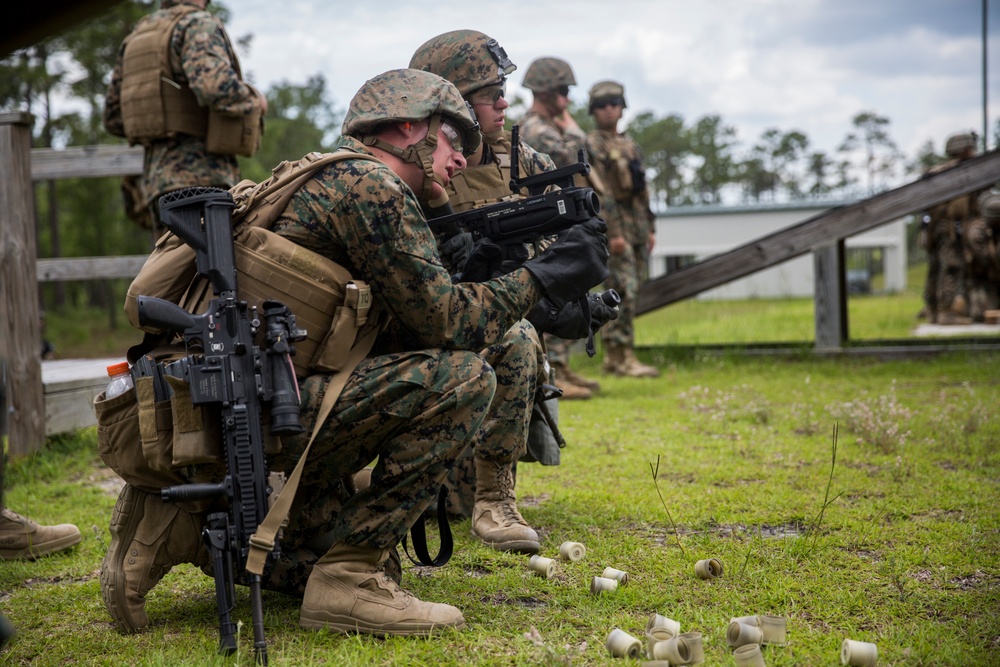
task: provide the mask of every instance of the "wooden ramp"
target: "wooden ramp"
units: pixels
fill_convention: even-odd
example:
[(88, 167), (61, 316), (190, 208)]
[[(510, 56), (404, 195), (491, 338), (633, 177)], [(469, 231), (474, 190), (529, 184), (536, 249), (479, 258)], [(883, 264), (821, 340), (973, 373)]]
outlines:
[(71, 432), (77, 429), (96, 425), (96, 418), (93, 407), (93, 399), (108, 385), (107, 366), (125, 361), (124, 357), (118, 358), (49, 360), (42, 362), (42, 379), (44, 396), (46, 436)]

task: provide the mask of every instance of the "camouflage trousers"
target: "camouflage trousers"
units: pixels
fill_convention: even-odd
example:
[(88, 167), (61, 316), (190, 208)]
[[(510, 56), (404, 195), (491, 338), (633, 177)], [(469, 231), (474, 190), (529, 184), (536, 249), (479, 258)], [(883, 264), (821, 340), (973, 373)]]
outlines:
[[(397, 545), (433, 500), (457, 457), (479, 437), (486, 424), (506, 424), (503, 413), (498, 416), (491, 408), (498, 376), (481, 354), (462, 351), (428, 350), (366, 358), (355, 370), (312, 445), (282, 539), (282, 547), (291, 552), (317, 538), (380, 550)], [(308, 377), (300, 383), (302, 419), (307, 428), (303, 434), (283, 440), (283, 450), (272, 458), (271, 468), (290, 474), (307, 443), (332, 376), (320, 374)], [(376, 460), (370, 485), (345, 500), (343, 481)]]
[(544, 379), (544, 354), (535, 329), (528, 321), (521, 321), (509, 330), (501, 341), (483, 352), (483, 356), (496, 374), (496, 391), (488, 416), (481, 427), (472, 447), (461, 453), (445, 481), (447, 492), (447, 510), (450, 515), (464, 517), (471, 516), (475, 501), (476, 486), (475, 459), (479, 457), (513, 467), (526, 450), (529, 424), (538, 383)]
[(966, 271), (965, 259), (961, 248), (955, 241), (939, 247), (937, 252), (939, 266), (936, 279), (935, 300), (938, 312), (949, 311), (953, 314), (963, 316), (967, 315)]
[(955, 315), (966, 315), (965, 263), (961, 237), (957, 234), (955, 221), (943, 219), (934, 221), (927, 231), (928, 270), (924, 290), (924, 301), (931, 314), (949, 312)]
[(605, 289), (615, 289), (621, 298), (618, 318), (607, 322), (601, 329), (601, 338), (604, 345), (632, 348), (634, 344), (634, 332), (635, 304), (638, 288), (644, 276), (639, 267), (645, 267), (647, 253), (645, 244), (627, 244), (623, 253), (611, 255), (608, 263), (609, 275), (604, 284)]
[(967, 287), (969, 315), (975, 322), (985, 322), (985, 311), (1000, 308), (1000, 280), (988, 273), (971, 273), (967, 277)]

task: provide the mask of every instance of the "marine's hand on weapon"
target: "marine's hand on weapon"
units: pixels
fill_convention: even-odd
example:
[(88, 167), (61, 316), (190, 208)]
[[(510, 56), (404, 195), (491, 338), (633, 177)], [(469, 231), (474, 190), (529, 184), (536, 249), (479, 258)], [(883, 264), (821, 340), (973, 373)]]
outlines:
[(561, 309), (555, 308), (547, 298), (542, 298), (526, 317), (538, 330), (568, 340), (572, 340), (588, 338), (609, 321), (618, 318), (620, 298), (615, 290), (608, 290), (602, 293), (589, 292), (585, 298), (567, 304)]
[(606, 225), (602, 219), (595, 217), (582, 224), (576, 225), (562, 232), (553, 244), (538, 256), (525, 262), (523, 266), (531, 272), (541, 285), (548, 300), (558, 309), (579, 298), (582, 292), (596, 286), (605, 280), (609, 274), (607, 263), (610, 255), (607, 244)]

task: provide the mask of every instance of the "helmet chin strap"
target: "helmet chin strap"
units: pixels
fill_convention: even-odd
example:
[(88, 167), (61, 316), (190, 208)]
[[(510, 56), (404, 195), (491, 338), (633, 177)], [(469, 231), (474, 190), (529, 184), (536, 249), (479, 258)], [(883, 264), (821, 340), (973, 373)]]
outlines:
[[(432, 207), (441, 207), (448, 201), (448, 196), (444, 188), (444, 181), (433, 172), (433, 153), (436, 149), (438, 144), (438, 130), (441, 124), (442, 118), (441, 114), (433, 114), (430, 119), (427, 135), (419, 141), (404, 148), (398, 147), (374, 136), (365, 137), (362, 141), (366, 145), (377, 147), (394, 155), (404, 161), (420, 165), (424, 173), (423, 183), (419, 198)], [(434, 182), (442, 187), (443, 194), (436, 199), (431, 200)]]

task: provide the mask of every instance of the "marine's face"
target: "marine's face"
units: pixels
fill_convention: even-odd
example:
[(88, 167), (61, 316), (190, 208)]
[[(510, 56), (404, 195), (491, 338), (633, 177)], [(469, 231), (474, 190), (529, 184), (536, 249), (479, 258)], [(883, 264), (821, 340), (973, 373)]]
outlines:
[(455, 174), (465, 169), (467, 163), (462, 151), (462, 134), (445, 120), (438, 129), (438, 140), (436, 148), (432, 153), (433, 169), (436, 178), (431, 199), (441, 196), (445, 188), (451, 181)]
[(472, 105), (481, 127), (481, 132), (487, 136), (494, 136), (503, 130), (505, 122), (505, 110), (510, 106), (505, 97), (505, 87), (501, 85), (488, 86), (475, 91), (469, 96), (469, 101)]
[(623, 107), (619, 104), (615, 102), (601, 102), (594, 105), (593, 114), (596, 125), (602, 130), (616, 129), (618, 121), (622, 118), (623, 112)]

